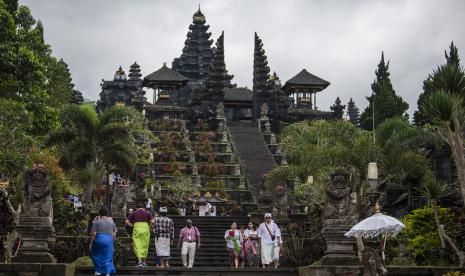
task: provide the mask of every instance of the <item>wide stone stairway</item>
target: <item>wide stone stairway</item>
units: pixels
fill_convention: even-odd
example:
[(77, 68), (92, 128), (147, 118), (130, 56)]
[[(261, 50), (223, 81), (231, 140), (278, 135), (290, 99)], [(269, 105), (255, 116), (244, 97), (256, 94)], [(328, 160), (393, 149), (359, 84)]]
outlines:
[(250, 121), (244, 121), (232, 122), (228, 121), (227, 126), (233, 146), (240, 162), (242, 169), (244, 170), (248, 185), (248, 189), (251, 190), (254, 195), (258, 196), (263, 189), (263, 176), (270, 171), (276, 166), (276, 162), (268, 148), (263, 136), (256, 125)]
[[(154, 262), (156, 254), (153, 234), (151, 238), (148, 260), (148, 267), (140, 268), (135, 267), (136, 263), (136, 259), (134, 255), (128, 256), (128, 266), (117, 268), (119, 275), (242, 275), (240, 276), (249, 275), (297, 275), (296, 271), (292, 269), (283, 269), (275, 270), (246, 268), (237, 270), (229, 268), (228, 258), (224, 236), (225, 231), (229, 229), (232, 222), (236, 222), (239, 226), (241, 225), (246, 226), (249, 220), (249, 217), (190, 217), (193, 221), (193, 223), (199, 230), (201, 234), (201, 246), (196, 252), (195, 260), (193, 269), (183, 268), (180, 250), (176, 248), (178, 238), (181, 228), (185, 226), (185, 221), (188, 217), (178, 216), (172, 216), (175, 226), (175, 240), (171, 250), (171, 257), (170, 262), (171, 268), (167, 269), (154, 268)], [(89, 268), (76, 268), (76, 275), (93, 275), (93, 270)], [(120, 221), (115, 220), (118, 225)]]
[[(201, 234), (201, 247), (196, 252), (194, 267), (228, 267), (228, 259), (226, 249), (226, 243), (224, 239), (224, 232), (229, 229), (232, 222), (235, 221), (238, 225), (242, 225), (246, 226), (249, 220), (248, 217), (189, 217), (192, 219), (193, 223), (199, 230)], [(181, 228), (185, 226), (185, 221), (187, 217), (177, 216), (172, 216), (175, 226), (175, 240), (171, 250), (171, 257), (170, 264), (178, 267), (182, 267), (182, 261), (180, 251), (181, 250), (176, 248), (178, 238)], [(154, 261), (156, 254), (153, 235), (152, 234), (150, 245), (148, 260), (149, 265), (154, 265)], [(135, 256), (129, 256), (128, 261), (128, 265), (136, 265), (136, 260)]]

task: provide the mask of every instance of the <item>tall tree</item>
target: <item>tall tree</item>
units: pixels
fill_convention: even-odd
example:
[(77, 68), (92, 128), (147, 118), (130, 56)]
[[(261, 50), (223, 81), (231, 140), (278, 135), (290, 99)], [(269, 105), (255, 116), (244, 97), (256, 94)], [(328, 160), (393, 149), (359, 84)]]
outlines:
[(16, 28), (13, 15), (6, 9), (6, 5), (0, 1), (0, 97), (5, 98), (12, 98), (15, 94), (17, 90), (16, 74), (17, 54), (17, 39)]
[[(414, 123), (417, 125), (424, 125), (432, 122), (422, 111), (421, 108), (422, 103), (436, 90), (433, 86), (433, 81), (435, 73), (431, 74), (427, 78), (423, 83), (423, 93), (420, 94), (417, 102), (418, 110), (414, 112)], [(460, 66), (460, 60), (457, 48), (452, 41), (449, 47), (449, 54), (446, 50), (445, 53), (446, 64), (454, 65), (450, 67), (449, 70), (457, 70)]]
[[(462, 130), (465, 125), (464, 106), (463, 98), (459, 95), (465, 92), (465, 85), (464, 85), (461, 91), (453, 91), (439, 90), (435, 91), (425, 100), (421, 106), (422, 112), (427, 115), (431, 122), (439, 133), (449, 145), (451, 149), (451, 153), (454, 161), (457, 172), (457, 179), (460, 185), (460, 190), (464, 203), (465, 201), (465, 149), (464, 147)], [(447, 78), (451, 77), (459, 80), (465, 84), (465, 75), (463, 72), (459, 76), (455, 77), (449, 76), (443, 76)], [(446, 74), (455, 71), (453, 70), (443, 70), (441, 74)], [(446, 67), (454, 66), (449, 64), (443, 66)]]
[(94, 185), (100, 181), (103, 174), (107, 176), (111, 170), (116, 169), (123, 175), (128, 175), (138, 159), (143, 157), (138, 154), (149, 154), (141, 149), (152, 141), (141, 133), (145, 122), (141, 114), (132, 108), (122, 107), (114, 107), (104, 112), (100, 115), (96, 113), (95, 108), (87, 103), (82, 105), (67, 105), (62, 112), (62, 123), (63, 127), (49, 136), (48, 143), (58, 147), (60, 154), (60, 164), (64, 169), (80, 171), (89, 177), (83, 178), (84, 183), (80, 183), (85, 187), (85, 202), (91, 202)]
[(254, 53), (253, 76), (253, 120), (255, 121), (258, 117), (258, 115), (261, 104), (267, 100), (269, 96), (269, 90), (267, 85), (270, 78), (270, 68), (268, 65), (267, 57), (264, 50), (262, 41), (259, 37), (255, 31), (254, 44)]
[(352, 98), (350, 98), (350, 100), (348, 103), (347, 108), (347, 112), (349, 117), (349, 121), (355, 125), (355, 126), (359, 126), (360, 122), (360, 115), (359, 110)]
[(15, 15), (16, 12), (18, 8), (18, 0), (3, 0), (4, 5), (5, 3), (5, 8), (11, 15)]
[[(361, 127), (370, 131), (373, 127), (373, 118), (375, 128), (380, 123), (389, 118), (392, 118), (397, 116), (402, 117), (406, 117), (408, 116), (406, 112), (408, 108), (408, 104), (399, 96), (395, 92), (390, 79), (389, 66), (389, 62), (385, 63), (384, 57), (384, 53), (382, 52), (380, 64), (378, 64), (378, 68), (375, 72), (376, 78), (371, 87), (373, 94), (366, 99), (370, 102), (368, 106), (361, 115)], [(374, 104), (374, 119), (373, 116), (373, 102)]]
[(71, 95), (72, 84), (67, 65), (62, 61), (58, 61), (51, 54), (50, 46), (44, 42), (44, 29), (40, 20), (36, 21), (27, 6), (18, 6), (16, 1), (10, 0), (5, 2), (0, 2), (0, 78), (0, 97), (22, 103), (23, 112), (27, 112), (32, 121), (32, 127), (27, 134), (39, 137), (43, 137), (51, 130), (59, 126), (59, 108), (68, 101), (65, 99)]
[(341, 101), (339, 97), (337, 97), (334, 104), (329, 108), (334, 112), (334, 114), (333, 118), (336, 119), (341, 120), (343, 116), (345, 107), (346, 107), (345, 105), (341, 105)]
[(46, 60), (46, 75), (47, 79), (46, 86), (49, 96), (49, 105), (54, 108), (59, 108), (65, 103), (71, 102), (74, 94), (72, 79), (68, 66), (62, 59), (58, 59), (52, 56), (48, 56)]

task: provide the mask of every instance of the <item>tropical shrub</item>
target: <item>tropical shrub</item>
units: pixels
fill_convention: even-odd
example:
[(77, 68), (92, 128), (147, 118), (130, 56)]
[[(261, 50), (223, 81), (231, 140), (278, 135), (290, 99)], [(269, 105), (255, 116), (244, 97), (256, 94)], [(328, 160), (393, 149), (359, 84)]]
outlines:
[[(432, 208), (424, 208), (415, 210), (410, 214), (405, 217), (406, 226), (407, 248), (408, 254), (417, 265), (448, 265), (454, 262), (453, 257), (453, 253), (449, 249), (443, 250), (441, 247), (441, 243), (436, 224), (433, 218), (434, 217)], [(453, 217), (451, 212), (446, 208), (439, 208), (439, 215), (441, 223), (445, 225), (451, 225), (453, 222)]]

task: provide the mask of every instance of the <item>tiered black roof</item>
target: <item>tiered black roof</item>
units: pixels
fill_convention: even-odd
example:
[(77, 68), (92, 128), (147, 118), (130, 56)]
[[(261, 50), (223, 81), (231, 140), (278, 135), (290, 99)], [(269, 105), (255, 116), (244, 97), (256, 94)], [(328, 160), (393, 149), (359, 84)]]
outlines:
[(130, 73), (130, 79), (127, 79), (126, 75), (121, 66), (117, 70), (114, 75), (114, 79), (110, 81), (102, 80), (101, 86), (102, 90), (99, 94), (100, 98), (97, 102), (97, 110), (101, 112), (114, 105), (118, 102), (122, 102), (128, 106), (133, 106), (137, 109), (141, 110), (146, 99), (145, 96), (145, 92), (142, 88), (142, 82), (140, 79), (140, 67), (135, 63), (131, 66)]
[(173, 70), (185, 76), (194, 81), (203, 82), (208, 79), (209, 71), (209, 67), (212, 59), (213, 53), (211, 46), (213, 42), (210, 38), (211, 34), (208, 30), (210, 25), (206, 25), (205, 17), (199, 9), (193, 16), (193, 23), (189, 26), (189, 30), (181, 56), (173, 61), (172, 66)]
[(85, 101), (84, 100), (82, 93), (78, 90), (73, 89), (73, 94), (70, 100), (71, 103), (74, 104), (81, 104)]
[(131, 65), (129, 72), (130, 72), (128, 76), (129, 76), (129, 80), (140, 80), (141, 76), (142, 76), (140, 67), (135, 61), (133, 65)]
[(251, 103), (252, 101), (252, 90), (249, 89), (245, 87), (239, 87), (237, 88), (226, 88), (225, 91), (225, 101), (234, 102), (246, 102)]
[(268, 65), (267, 57), (263, 48), (262, 40), (258, 36), (255, 32), (254, 55), (254, 62), (253, 69), (254, 67), (253, 76), (253, 91), (256, 93), (267, 93), (267, 86), (266, 88), (267, 83), (270, 78), (270, 69)]
[(216, 47), (214, 49), (214, 53), (210, 68), (209, 78), (207, 82), (207, 90), (203, 98), (206, 98), (206, 100), (212, 100), (216, 102), (224, 101), (224, 91), (225, 87), (231, 87), (231, 80), (233, 77), (232, 75), (228, 75), (226, 69), (224, 53), (224, 33), (223, 31), (216, 43)]
[(295, 89), (300, 89), (308, 90), (312, 92), (318, 92), (324, 89), (331, 84), (329, 82), (310, 73), (305, 69), (304, 69), (292, 78), (287, 81), (284, 86), (283, 89), (291, 93)]
[(175, 88), (185, 85), (190, 79), (177, 72), (167, 67), (165, 62), (162, 67), (154, 72), (144, 77), (144, 86), (151, 87), (162, 87), (167, 86)]
[(258, 110), (262, 103), (266, 101), (269, 95), (267, 84), (270, 77), (270, 69), (268, 65), (267, 57), (264, 50), (262, 41), (255, 31), (254, 44), (254, 53), (253, 76), (253, 119), (256, 120), (258, 116)]

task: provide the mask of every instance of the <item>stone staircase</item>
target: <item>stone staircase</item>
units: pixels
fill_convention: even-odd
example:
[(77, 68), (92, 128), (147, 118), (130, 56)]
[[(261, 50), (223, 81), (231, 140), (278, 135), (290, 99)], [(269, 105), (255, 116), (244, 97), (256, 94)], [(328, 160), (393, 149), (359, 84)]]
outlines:
[(227, 121), (227, 127), (231, 141), (247, 180), (248, 188), (256, 196), (260, 195), (261, 191), (263, 191), (263, 175), (272, 170), (276, 165), (275, 159), (270, 152), (266, 143), (259, 129), (254, 123), (246, 121), (231, 122)]
[[(229, 229), (232, 222), (236, 222), (239, 226), (243, 225), (245, 228), (249, 221), (249, 217), (191, 217), (193, 223), (199, 230), (201, 234), (201, 247), (196, 252), (194, 267), (229, 267), (229, 265), (224, 236), (225, 231)], [(181, 250), (176, 248), (178, 238), (181, 228), (185, 226), (185, 221), (188, 217), (178, 216), (172, 216), (175, 226), (175, 240), (171, 250), (171, 254), (170, 265), (176, 267), (182, 267), (182, 261), (180, 251)], [(154, 237), (152, 234), (150, 245), (148, 259), (148, 264), (153, 266), (156, 255), (156, 252), (154, 244)], [(136, 265), (137, 261), (134, 255), (128, 256), (128, 266)], [(115, 223), (119, 224), (121, 222), (115, 220)]]

